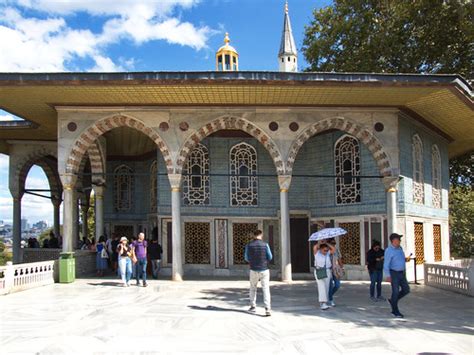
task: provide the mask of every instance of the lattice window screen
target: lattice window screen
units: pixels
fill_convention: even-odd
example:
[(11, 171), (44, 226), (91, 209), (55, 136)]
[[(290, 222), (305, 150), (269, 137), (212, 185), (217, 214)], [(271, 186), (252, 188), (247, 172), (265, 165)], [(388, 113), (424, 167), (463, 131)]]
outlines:
[(115, 225), (114, 228), (114, 233), (120, 237), (120, 238), (124, 236), (128, 238), (130, 243), (132, 237), (134, 236), (134, 230), (133, 226), (129, 225)]
[(210, 264), (210, 223), (204, 222), (187, 222), (184, 224), (185, 234), (185, 264)]
[(349, 204), (361, 202), (361, 195), (360, 190), (361, 188), (360, 177), (354, 177), (360, 175), (360, 148), (358, 140), (346, 134), (335, 143), (335, 164), (336, 184), (336, 204)]
[(441, 185), (441, 159), (439, 150), (437, 146), (433, 144), (432, 149), (432, 201), (433, 207), (438, 208), (442, 208)]
[(442, 249), (441, 230), (441, 226), (439, 225), (433, 225), (433, 234), (434, 252), (434, 256), (435, 262), (442, 261)]
[(133, 170), (129, 167), (125, 165), (121, 165), (115, 169), (114, 174), (114, 191), (115, 195), (114, 202), (114, 206), (116, 211), (130, 211), (132, 206), (133, 188)]
[(183, 170), (183, 200), (185, 205), (208, 205), (209, 203), (210, 192), (209, 169), (210, 171), (209, 155), (207, 147), (200, 143), (198, 143), (189, 155)]
[(236, 265), (246, 264), (244, 257), (244, 252), (245, 246), (252, 238), (252, 233), (258, 229), (258, 223), (233, 223), (232, 226), (233, 250), (233, 263)]
[(258, 202), (258, 177), (256, 176), (257, 172), (257, 153), (254, 147), (245, 143), (240, 143), (231, 148), (230, 153), (230, 170), (231, 206), (256, 206)]
[(151, 166), (150, 171), (150, 209), (153, 213), (157, 211), (157, 161), (154, 161)]
[(420, 137), (417, 134), (413, 136), (412, 143), (412, 149), (413, 171), (413, 203), (424, 204), (424, 185), (423, 152), (423, 147), (422, 142)]
[(415, 248), (416, 264), (423, 264), (424, 262), (424, 240), (423, 223), (414, 223), (415, 244)]
[(349, 223), (339, 223), (339, 227), (346, 229), (348, 233), (344, 236), (340, 238), (339, 243), (339, 248), (341, 253), (342, 259), (345, 264), (360, 265), (361, 261), (360, 240), (360, 222), (351, 222)]

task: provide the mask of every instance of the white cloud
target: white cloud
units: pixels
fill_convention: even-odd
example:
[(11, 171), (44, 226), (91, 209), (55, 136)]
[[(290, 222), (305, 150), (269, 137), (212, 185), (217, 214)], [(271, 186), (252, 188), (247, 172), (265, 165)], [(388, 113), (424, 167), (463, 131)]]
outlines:
[[(198, 0), (168, 0), (164, 1), (126, 0), (107, 1), (103, 0), (88, 1), (66, 0), (28, 0), (10, 1), (6, 0), (5, 5), (0, 5), (0, 71), (66, 71), (74, 67), (72, 63), (78, 58), (94, 60), (95, 65), (87, 70), (100, 71), (118, 71), (128, 69), (133, 65), (133, 59), (121, 59), (129, 64), (125, 66), (116, 63), (106, 53), (106, 46), (128, 39), (139, 45), (148, 41), (163, 40), (169, 43), (190, 47), (196, 50), (206, 48), (208, 37), (217, 32), (206, 26), (197, 27), (189, 22), (184, 22), (174, 15), (178, 8), (187, 9), (197, 4)], [(95, 33), (86, 28), (80, 29), (70, 28), (66, 19), (78, 13), (85, 13), (89, 16), (102, 17), (104, 22), (101, 32)], [(24, 17), (24, 11), (43, 15), (39, 17)]]

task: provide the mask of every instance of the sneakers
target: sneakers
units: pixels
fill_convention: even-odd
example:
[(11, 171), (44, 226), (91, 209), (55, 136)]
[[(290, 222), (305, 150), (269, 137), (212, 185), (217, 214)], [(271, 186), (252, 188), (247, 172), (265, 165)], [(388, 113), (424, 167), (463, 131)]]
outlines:
[(265, 316), (267, 317), (271, 316), (271, 310), (270, 309), (266, 309), (265, 312)]
[(148, 285), (145, 281), (143, 284), (143, 287), (147, 287)]
[(403, 314), (402, 314), (399, 312), (391, 312), (392, 315), (396, 318), (404, 318)]
[(256, 311), (256, 307), (252, 306), (250, 306), (250, 309), (249, 307), (248, 312), (253, 313), (257, 312)]
[(136, 286), (139, 286), (139, 281), (136, 281)]
[(375, 299), (378, 301), (385, 301), (386, 299), (382, 296), (380, 296)]
[(329, 301), (328, 304), (328, 306), (333, 307), (337, 306), (336, 305), (334, 301)]
[(371, 295), (370, 300), (373, 302), (377, 302), (377, 298), (376, 298), (372, 296)]
[(320, 306), (321, 311), (322, 310), (326, 310), (330, 308), (326, 303), (322, 303)]

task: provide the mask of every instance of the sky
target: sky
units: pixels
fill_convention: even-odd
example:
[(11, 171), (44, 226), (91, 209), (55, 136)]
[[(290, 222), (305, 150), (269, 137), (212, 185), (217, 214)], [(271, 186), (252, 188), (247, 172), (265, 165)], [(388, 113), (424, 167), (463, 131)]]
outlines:
[[(239, 70), (278, 71), (277, 57), (283, 24), (284, 0), (48, 0), (0, 0), (0, 72), (81, 72), (92, 71), (105, 72), (128, 71), (206, 71), (215, 69), (215, 51), (222, 45), (225, 32), (229, 32), (231, 43), (239, 53)], [(304, 26), (310, 23), (313, 9), (330, 5), (331, 0), (289, 0), (289, 12), (296, 45), (301, 48), (304, 35)], [(22, 203), (22, 216), (32, 222), (44, 220), (51, 224), (53, 211), (49, 200), (25, 194)], [(12, 200), (8, 188), (8, 157), (0, 153), (0, 220), (12, 221)], [(32, 167), (27, 179), (27, 188), (45, 188), (47, 184), (46, 178), (40, 167)], [(12, 120), (19, 119), (0, 109), (0, 120)], [(307, 66), (301, 53), (298, 58), (300, 70)]]

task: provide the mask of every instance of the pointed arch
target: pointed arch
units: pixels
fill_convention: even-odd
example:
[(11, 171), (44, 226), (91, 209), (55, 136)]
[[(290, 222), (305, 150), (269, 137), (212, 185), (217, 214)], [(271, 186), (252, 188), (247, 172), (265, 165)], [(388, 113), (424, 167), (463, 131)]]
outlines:
[(77, 174), (82, 158), (89, 148), (98, 137), (111, 130), (118, 127), (127, 127), (135, 129), (147, 135), (157, 146), (160, 150), (164, 158), (168, 173), (173, 173), (173, 166), (171, 156), (168, 148), (166, 144), (156, 131), (146, 125), (141, 121), (132, 117), (123, 115), (116, 115), (99, 120), (89, 126), (74, 142), (70, 151), (66, 165), (66, 173)]
[(201, 143), (198, 143), (188, 156), (183, 169), (183, 201), (185, 205), (208, 205), (210, 202), (210, 169), (209, 152), (207, 147)]
[(126, 165), (123, 164), (114, 169), (114, 206), (116, 211), (129, 211), (132, 209), (133, 199), (133, 169)]
[(373, 157), (379, 170), (381, 176), (392, 176), (392, 168), (388, 154), (379, 140), (370, 130), (351, 120), (343, 117), (335, 117), (333, 118), (325, 119), (317, 122), (304, 129), (302, 133), (294, 140), (290, 148), (286, 165), (287, 172), (291, 174), (297, 154), (306, 141), (307, 141), (316, 134), (329, 130), (336, 129), (347, 133), (351, 135), (367, 146)]
[(285, 172), (285, 168), (281, 154), (275, 142), (260, 128), (253, 123), (242, 118), (231, 116), (223, 116), (208, 123), (189, 136), (182, 146), (177, 156), (176, 169), (176, 174), (181, 174), (188, 155), (198, 143), (211, 134), (221, 130), (240, 130), (249, 134), (258, 140), (266, 149), (269, 153), (274, 163), (278, 175), (283, 175)]
[(413, 203), (424, 204), (424, 178), (423, 155), (423, 142), (418, 134), (414, 134), (412, 138), (412, 153), (413, 175)]
[(230, 162), (229, 167), (230, 179), (230, 206), (258, 206), (258, 178), (257, 174), (258, 164), (257, 150), (251, 145), (244, 142), (233, 145), (229, 152)]
[(438, 208), (442, 208), (442, 197), (441, 192), (442, 188), (441, 179), (442, 179), (441, 174), (441, 157), (440, 152), (438, 147), (435, 143), (432, 147), (431, 157), (432, 169), (432, 203), (433, 207)]
[(345, 134), (336, 141), (334, 145), (334, 158), (335, 174), (337, 177), (335, 178), (336, 194), (336, 204), (341, 205), (357, 203), (361, 202), (361, 183), (360, 178), (354, 176), (360, 175), (361, 168), (360, 145), (358, 140), (349, 134)]

